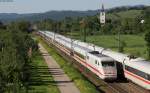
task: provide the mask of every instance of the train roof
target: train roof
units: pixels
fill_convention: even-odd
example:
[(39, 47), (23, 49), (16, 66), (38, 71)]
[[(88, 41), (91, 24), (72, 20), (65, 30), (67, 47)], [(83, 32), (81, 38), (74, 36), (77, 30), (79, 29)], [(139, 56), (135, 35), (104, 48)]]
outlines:
[[(79, 46), (81, 45), (75, 44), (73, 42), (73, 46), (76, 47), (77, 47), (83, 50), (88, 52), (89, 51), (93, 51), (85, 47)], [(61, 40), (65, 41), (67, 43), (72, 43), (60, 37), (57, 38), (61, 38)]]
[(109, 57), (105, 55), (99, 53), (99, 51), (93, 51), (89, 52), (89, 53), (94, 55), (98, 57)]
[[(109, 50), (110, 51), (106, 50), (108, 51), (102, 51), (105, 49), (97, 46), (95, 46), (95, 48), (97, 51), (91, 51), (93, 50), (79, 45), (78, 44), (74, 44), (73, 43), (74, 47), (78, 47), (83, 50), (88, 52), (95, 57), (98, 58), (105, 60), (114, 60), (114, 59), (120, 62), (124, 62), (123, 61), (127, 56), (128, 55), (116, 52)], [(150, 74), (150, 62), (146, 61), (142, 59), (142, 60), (138, 58), (134, 58), (136, 59), (131, 59), (125, 62), (125, 64), (139, 70), (147, 73)], [(62, 40), (68, 43), (72, 43), (68, 41), (64, 39), (63, 39), (65, 37), (63, 36), (62, 36), (63, 38), (61, 38), (61, 40)], [(54, 32), (44, 31), (47, 32), (50, 34), (51, 34)], [(101, 52), (104, 54), (98, 53), (98, 50), (100, 52)], [(41, 33), (45, 34), (44, 32), (40, 31)], [(84, 42), (79, 41), (79, 42), (84, 43)], [(70, 38), (65, 38), (67, 39), (68, 39)], [(90, 51), (92, 52), (89, 52)], [(106, 56), (107, 55), (109, 56)]]
[(104, 55), (100, 53), (98, 52), (100, 51), (90, 51), (92, 52), (87, 52), (92, 55), (94, 56), (92, 57), (98, 58), (102, 61), (114, 61), (114, 59), (108, 56)]

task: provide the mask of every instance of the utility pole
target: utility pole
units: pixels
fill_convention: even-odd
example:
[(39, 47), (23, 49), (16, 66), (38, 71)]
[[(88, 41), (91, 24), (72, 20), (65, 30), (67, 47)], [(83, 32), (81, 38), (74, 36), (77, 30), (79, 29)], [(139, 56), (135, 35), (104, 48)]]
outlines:
[(82, 36), (84, 36), (83, 41), (86, 42), (86, 26), (87, 24), (84, 18), (80, 21), (81, 27), (83, 30), (84, 35)]
[(70, 29), (71, 34), (70, 32), (71, 38), (71, 50), (70, 55), (73, 56), (74, 56), (74, 52), (73, 43), (74, 42), (73, 38), (72, 29)]
[(121, 26), (118, 31), (118, 51), (121, 52), (121, 45), (120, 43), (121, 39), (120, 34)]
[[(121, 45), (121, 35), (120, 37), (122, 27), (122, 23), (121, 22), (119, 23), (120, 27), (118, 29), (118, 52), (122, 52)], [(115, 13), (114, 15), (118, 17), (119, 19), (120, 21), (121, 19), (120, 15), (119, 15)]]
[(56, 22), (53, 23), (54, 31), (54, 42), (56, 37), (56, 31), (57, 33), (56, 28)]
[(84, 42), (86, 42), (86, 31), (85, 27), (83, 28), (84, 34)]

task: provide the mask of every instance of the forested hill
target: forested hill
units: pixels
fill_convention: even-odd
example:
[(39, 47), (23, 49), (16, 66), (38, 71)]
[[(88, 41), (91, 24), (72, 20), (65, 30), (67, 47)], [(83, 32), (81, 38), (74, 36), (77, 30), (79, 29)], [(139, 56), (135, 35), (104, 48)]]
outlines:
[[(61, 20), (65, 18), (66, 17), (77, 17), (92, 16), (98, 14), (100, 10), (90, 10), (86, 11), (50, 11), (43, 13), (36, 13), (24, 14), (8, 13), (0, 13), (0, 20), (4, 22), (8, 22), (23, 19), (21, 20), (34, 21), (39, 21), (45, 19)], [(116, 12), (123, 12), (127, 10), (145, 10), (143, 9), (147, 6), (140, 5), (136, 5), (138, 6), (126, 6), (118, 7), (110, 9), (105, 10), (110, 13), (110, 14)]]
[(25, 14), (8, 13), (1, 13), (0, 16), (0, 20), (4, 22), (7, 22), (16, 20), (20, 20), (20, 19), (24, 20), (33, 21), (37, 21), (45, 19), (61, 20), (65, 18), (66, 17), (76, 17), (91, 16), (95, 15), (100, 11), (98, 10), (91, 10), (87, 11), (51, 11), (43, 13), (39, 13)]

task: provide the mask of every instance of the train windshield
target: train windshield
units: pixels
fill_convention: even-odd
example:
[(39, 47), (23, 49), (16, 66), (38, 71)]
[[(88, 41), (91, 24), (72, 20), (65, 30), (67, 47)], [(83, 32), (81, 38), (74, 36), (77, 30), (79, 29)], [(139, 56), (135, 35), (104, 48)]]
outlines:
[(114, 62), (106, 62), (108, 61), (104, 62), (103, 60), (102, 65), (103, 67), (114, 66), (115, 65)]

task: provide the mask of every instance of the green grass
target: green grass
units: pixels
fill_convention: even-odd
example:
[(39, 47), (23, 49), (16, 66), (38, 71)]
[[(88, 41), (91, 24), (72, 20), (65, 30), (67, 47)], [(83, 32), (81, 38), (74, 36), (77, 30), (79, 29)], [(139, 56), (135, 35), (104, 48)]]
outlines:
[(96, 89), (96, 87), (91, 83), (82, 75), (81, 74), (78, 70), (77, 72), (77, 69), (76, 69), (68, 62), (56, 52), (57, 51), (47, 45), (45, 42), (40, 39), (39, 38), (39, 42), (47, 49), (50, 54), (58, 63), (68, 76), (73, 80), (75, 84), (79, 89), (81, 92), (82, 93), (99, 93)]
[[(140, 57), (146, 58), (147, 60), (147, 52), (146, 43), (144, 39), (144, 35), (121, 35), (121, 40), (125, 42), (126, 44), (124, 53), (134, 55)], [(101, 47), (108, 48), (109, 48), (115, 51), (118, 51), (118, 36), (116, 35), (95, 35), (93, 36), (87, 36), (87, 42), (92, 43)], [(81, 39), (80, 36), (75, 35), (74, 38), (79, 39)]]
[(32, 62), (31, 64), (30, 64), (32, 68), (30, 72), (31, 76), (29, 84), (29, 88), (28, 93), (60, 93), (59, 90), (56, 85), (56, 82), (54, 82), (53, 78), (50, 74), (48, 70), (48, 67), (46, 63), (45, 62), (45, 61), (40, 53), (38, 53), (33, 57)]
[[(117, 41), (118, 37), (115, 35), (100, 35), (102, 36), (98, 35), (100, 36), (89, 36), (87, 37), (87, 41), (92, 43), (92, 42), (96, 44), (97, 45), (110, 48), (117, 48), (118, 43), (118, 39)], [(144, 36), (139, 36), (141, 35), (137, 36), (139, 35), (121, 35), (121, 40), (125, 41), (127, 45), (127, 47), (132, 47), (130, 48), (135, 47), (141, 47), (145, 46)]]
[[(125, 52), (127, 54), (131, 54), (136, 56), (140, 56), (146, 58), (147, 58), (146, 55), (146, 43), (144, 39), (144, 36), (140, 35), (121, 35), (121, 40), (123, 40), (126, 44), (124, 53)], [(106, 35), (104, 36), (89, 36), (87, 39), (88, 42), (93, 43), (97, 45), (102, 47), (109, 48), (116, 51), (118, 50), (118, 43), (117, 36), (113, 35)]]

